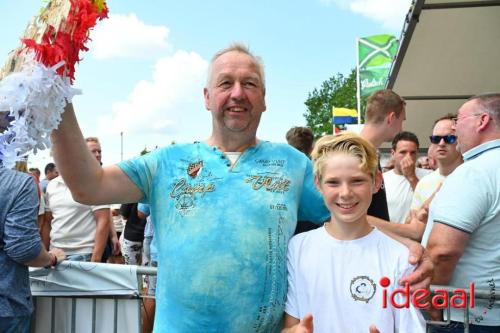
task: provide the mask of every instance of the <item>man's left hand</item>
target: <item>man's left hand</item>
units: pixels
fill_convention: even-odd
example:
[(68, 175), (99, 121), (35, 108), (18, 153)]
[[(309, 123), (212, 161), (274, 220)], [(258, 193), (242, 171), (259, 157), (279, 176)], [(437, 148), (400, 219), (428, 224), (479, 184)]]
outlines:
[(400, 279), (399, 284), (404, 285), (407, 281), (410, 285), (410, 291), (414, 291), (418, 289), (428, 289), (430, 285), (434, 270), (434, 266), (429, 256), (427, 251), (423, 248), (421, 244), (411, 240), (407, 239), (402, 242), (408, 247), (410, 252), (409, 261), (412, 264), (418, 265), (417, 266), (414, 271), (410, 274)]

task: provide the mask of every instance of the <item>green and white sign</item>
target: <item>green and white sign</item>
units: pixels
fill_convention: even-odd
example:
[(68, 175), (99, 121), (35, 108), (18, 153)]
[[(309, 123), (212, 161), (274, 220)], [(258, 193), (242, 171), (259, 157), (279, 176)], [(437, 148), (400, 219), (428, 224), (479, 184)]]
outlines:
[(360, 38), (358, 41), (358, 66), (360, 95), (364, 97), (369, 95), (373, 92), (384, 88), (386, 83), (392, 61), (397, 52), (398, 46), (398, 41), (394, 36), (383, 34)]

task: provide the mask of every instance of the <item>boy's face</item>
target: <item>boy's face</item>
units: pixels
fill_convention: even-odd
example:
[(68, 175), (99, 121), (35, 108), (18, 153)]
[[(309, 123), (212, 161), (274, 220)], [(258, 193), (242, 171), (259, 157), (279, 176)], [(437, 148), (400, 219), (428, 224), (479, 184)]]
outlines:
[(360, 163), (359, 159), (351, 155), (340, 153), (335, 153), (328, 158), (323, 168), (323, 177), (321, 181), (315, 177), (317, 189), (323, 194), (325, 203), (335, 220), (335, 222), (342, 223), (354, 223), (366, 220), (366, 213), (370, 205), (372, 199), (372, 195), (379, 189), (381, 181), (379, 176), (376, 177), (376, 181), (368, 174), (360, 170)]

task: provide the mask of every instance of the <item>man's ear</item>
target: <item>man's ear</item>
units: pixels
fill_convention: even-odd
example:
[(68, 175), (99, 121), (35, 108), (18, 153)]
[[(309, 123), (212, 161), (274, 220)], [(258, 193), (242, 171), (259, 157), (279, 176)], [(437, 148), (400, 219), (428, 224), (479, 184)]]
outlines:
[(373, 192), (371, 193), (377, 193), (380, 189), (382, 185), (383, 181), (383, 179), (382, 172), (379, 170), (377, 170), (374, 181)]
[(477, 129), (478, 129), (478, 132), (481, 132), (487, 129), (488, 125), (494, 120), (491, 117), (491, 115), (487, 113), (484, 113), (480, 115), (480, 124)]
[(209, 102), (210, 96), (209, 91), (207, 87), (206, 86), (203, 90), (204, 97), (204, 101), (206, 110), (210, 111), (209, 106)]
[(395, 153), (395, 150), (393, 149), (391, 149), (391, 157), (394, 157)]
[(395, 113), (396, 112), (392, 111), (388, 113), (386, 117), (386, 121), (387, 125), (389, 125), (390, 126), (395, 120), (397, 118)]

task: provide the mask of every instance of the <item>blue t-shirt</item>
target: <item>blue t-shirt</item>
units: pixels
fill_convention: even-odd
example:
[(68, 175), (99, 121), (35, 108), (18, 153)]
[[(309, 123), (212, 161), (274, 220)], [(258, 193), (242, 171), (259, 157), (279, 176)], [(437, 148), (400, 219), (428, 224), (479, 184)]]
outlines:
[(283, 314), (287, 283), (286, 258), (287, 244), (295, 229), (297, 219), (322, 223), (330, 215), (313, 183), (312, 164), (306, 156), (288, 145), (261, 142), (242, 153), (233, 166), (223, 152), (204, 143), (173, 145), (156, 151), (136, 159), (119, 163), (120, 167), (144, 193), (143, 201), (149, 202), (157, 240), (159, 261), (156, 303), (155, 332), (271, 332), (277, 330)]
[(41, 241), (37, 224), (37, 218), (39, 201), (36, 187), (33, 179), (30, 175), (0, 167), (0, 288), (0, 317), (25, 316), (32, 312), (31, 289), (30, 291), (28, 268), (25, 263), (37, 257), (41, 250)]

